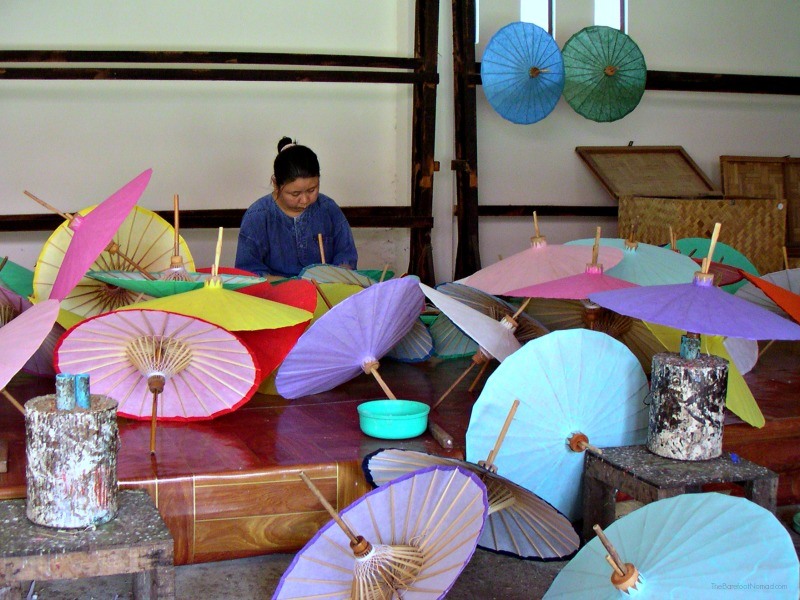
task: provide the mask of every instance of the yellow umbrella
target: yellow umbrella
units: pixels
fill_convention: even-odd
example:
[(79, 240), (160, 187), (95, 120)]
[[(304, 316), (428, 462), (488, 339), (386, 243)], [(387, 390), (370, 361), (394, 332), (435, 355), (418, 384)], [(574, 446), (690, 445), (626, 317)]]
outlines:
[[(174, 230), (169, 223), (154, 212), (136, 205), (117, 231), (113, 241), (119, 248), (120, 252), (144, 270), (151, 272), (169, 268), (174, 249)], [(61, 303), (62, 309), (83, 317), (104, 313), (139, 300), (139, 294), (118, 288), (85, 276)], [(48, 298), (73, 234), (69, 219), (58, 226), (45, 243), (37, 260), (33, 278), (33, 302)], [(104, 250), (91, 266), (90, 270), (104, 271), (117, 270), (134, 270), (133, 266), (118, 254)], [(186, 242), (181, 238), (179, 246), (187, 269), (194, 270), (194, 262)], [(84, 215), (90, 212), (94, 206), (81, 209), (77, 214)]]
[[(721, 357), (729, 362), (726, 407), (744, 421), (755, 427), (760, 428), (765, 425), (765, 419), (759, 408), (753, 395), (724, 345), (725, 336), (702, 335), (701, 340), (701, 352)], [(646, 326), (664, 346), (665, 350), (671, 352), (679, 352), (681, 337), (685, 332), (672, 328), (647, 322), (643, 322)]]

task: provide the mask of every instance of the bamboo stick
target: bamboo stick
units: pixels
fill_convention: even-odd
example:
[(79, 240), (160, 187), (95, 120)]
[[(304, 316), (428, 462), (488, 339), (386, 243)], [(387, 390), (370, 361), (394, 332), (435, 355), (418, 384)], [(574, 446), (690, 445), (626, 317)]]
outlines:
[(25, 410), (22, 404), (15, 399), (4, 387), (0, 392), (7, 400), (25, 416)]
[(499, 434), (494, 446), (486, 460), (487, 467), (493, 465), (495, 459), (503, 443), (510, 425), (520, 403), (519, 399), (515, 399), (511, 407)]
[(326, 264), (326, 260), (323, 243), (323, 238), (322, 233), (318, 233), (318, 242), (322, 264)]

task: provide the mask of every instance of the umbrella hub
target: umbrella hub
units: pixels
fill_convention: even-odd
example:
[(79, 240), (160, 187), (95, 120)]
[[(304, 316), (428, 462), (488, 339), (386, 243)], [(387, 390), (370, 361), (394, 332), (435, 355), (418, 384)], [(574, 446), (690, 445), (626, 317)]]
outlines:
[(638, 242), (626, 239), (624, 243), (625, 249), (626, 251), (635, 252), (638, 248)]
[(148, 335), (134, 338), (127, 343), (125, 350), (126, 355), (132, 364), (145, 376), (158, 375), (169, 377), (179, 373), (189, 366), (194, 356), (191, 347), (182, 341), (175, 338), (155, 335)]
[(97, 305), (102, 307), (102, 310), (109, 312), (134, 303), (139, 295), (126, 289), (106, 283), (101, 283), (97, 288), (95, 294), (95, 301)]
[(536, 248), (542, 248), (547, 245), (546, 238), (547, 237), (538, 235), (530, 238), (531, 243), (531, 247)]
[(587, 435), (581, 432), (574, 432), (567, 440), (567, 447), (574, 452), (582, 452), (588, 449), (600, 453), (599, 449), (589, 443), (589, 439)]
[(605, 67), (603, 73), (607, 76), (614, 76), (618, 70), (618, 67), (611, 65), (609, 65)]
[(714, 273), (698, 271), (694, 273), (693, 284), (697, 286), (704, 287), (714, 287)]
[(589, 263), (586, 265), (585, 272), (586, 274), (595, 275), (602, 275), (604, 270), (602, 264), (596, 263)]
[(529, 77), (531, 78), (535, 78), (539, 76), (544, 71), (536, 66), (532, 66), (529, 70)]
[(168, 281), (193, 281), (193, 279), (186, 269), (184, 265), (182, 257), (179, 255), (173, 255), (170, 260), (170, 267), (159, 274), (158, 279)]
[(370, 547), (364, 555), (356, 557), (351, 597), (365, 600), (370, 599), (389, 598), (393, 596), (392, 591), (407, 589), (416, 580), (424, 565), (425, 557), (420, 549), (412, 545), (373, 545), (360, 538)]
[(366, 374), (370, 374), (378, 369), (380, 365), (379, 361), (375, 358), (370, 356), (365, 358), (362, 362), (362, 369)]
[(632, 563), (625, 563), (625, 573), (621, 575), (615, 570), (611, 573), (611, 582), (617, 589), (623, 592), (627, 592), (630, 588), (636, 589), (642, 580), (638, 570)]
[(71, 218), (68, 226), (71, 230), (76, 231), (79, 229), (85, 220), (85, 217), (81, 215), (76, 213)]
[(0, 327), (5, 325), (18, 316), (21, 313), (10, 304), (2, 304), (0, 307)]

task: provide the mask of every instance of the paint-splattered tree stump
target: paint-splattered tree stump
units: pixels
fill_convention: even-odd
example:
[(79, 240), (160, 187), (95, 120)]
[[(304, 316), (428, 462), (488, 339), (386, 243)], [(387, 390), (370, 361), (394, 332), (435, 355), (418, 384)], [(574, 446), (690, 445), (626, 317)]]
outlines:
[(175, 575), (173, 563), (173, 539), (149, 495), (141, 490), (122, 490), (119, 495), (119, 510), (116, 518), (104, 524), (81, 530), (55, 529), (34, 524), (26, 516), (25, 499), (0, 501), (0, 598), (9, 599), (23, 598), (22, 583), (37, 580), (72, 579), (133, 573), (133, 598), (137, 600), (173, 599), (175, 595)]
[(594, 536), (593, 525), (598, 524), (604, 528), (615, 520), (616, 492), (620, 491), (645, 504), (658, 500), (690, 492), (700, 492), (704, 485), (716, 483), (729, 483), (741, 485), (746, 498), (775, 513), (777, 505), (778, 475), (767, 468), (737, 457), (733, 459), (731, 454), (727, 452), (716, 458), (703, 461), (681, 461), (667, 458), (651, 453), (644, 445), (623, 447), (603, 448), (601, 454), (586, 452), (583, 481), (583, 502), (584, 512), (583, 533), (585, 542)]

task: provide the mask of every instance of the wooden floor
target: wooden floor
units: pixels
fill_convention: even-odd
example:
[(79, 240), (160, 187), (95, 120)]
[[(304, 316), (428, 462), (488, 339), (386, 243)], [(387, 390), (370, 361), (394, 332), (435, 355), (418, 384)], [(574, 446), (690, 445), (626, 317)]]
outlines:
[[(455, 438), (455, 448), (446, 451), (427, 433), (415, 439), (391, 442), (367, 437), (359, 429), (356, 407), (362, 401), (385, 396), (373, 378), (363, 375), (331, 392), (293, 401), (261, 393), (237, 411), (211, 421), (182, 424), (158, 424), (156, 457), (149, 456), (149, 423), (120, 419), (121, 448), (118, 457), (118, 478), (124, 488), (144, 488), (152, 495), (175, 540), (175, 564), (183, 564), (298, 550), (329, 518), (296, 474), (303, 469), (336, 507), (344, 507), (368, 490), (360, 467), (363, 456), (384, 446), (404, 447), (462, 458), (471, 407), (478, 394), (468, 392), (468, 377), (431, 416)], [(768, 421), (761, 430), (733, 420), (725, 425), (724, 448), (780, 473), (778, 504), (800, 504), (800, 344), (775, 343), (746, 377)], [(414, 366), (383, 360), (379, 371), (398, 397), (434, 402), (470, 363), (469, 358), (453, 361), (428, 361)], [(8, 442), (8, 473), (0, 474), (0, 498), (25, 497), (24, 417), (6, 401), (0, 404), (0, 439)], [(26, 400), (37, 395), (53, 393), (53, 381), (17, 377), (7, 389), (18, 399)]]

